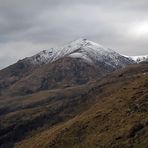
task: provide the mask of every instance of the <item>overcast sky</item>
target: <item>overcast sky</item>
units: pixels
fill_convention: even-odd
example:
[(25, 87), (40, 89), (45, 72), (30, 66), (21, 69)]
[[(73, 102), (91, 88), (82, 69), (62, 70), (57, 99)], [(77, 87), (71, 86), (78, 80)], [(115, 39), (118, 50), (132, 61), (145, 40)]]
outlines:
[(6, 66), (15, 62), (27, 56), (30, 56), (42, 50), (60, 46), (66, 43), (79, 38), (86, 38), (93, 41), (113, 49), (118, 52), (122, 54), (131, 55), (141, 55), (148, 54), (148, 0), (0, 0), (0, 68), (6, 67)]

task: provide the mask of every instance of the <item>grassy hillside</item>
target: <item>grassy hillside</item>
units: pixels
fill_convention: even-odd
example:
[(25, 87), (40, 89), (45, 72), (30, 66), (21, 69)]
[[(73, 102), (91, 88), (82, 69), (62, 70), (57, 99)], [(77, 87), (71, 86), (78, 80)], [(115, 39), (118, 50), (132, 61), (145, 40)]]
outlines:
[(127, 68), (115, 72), (98, 80), (90, 82), (85, 85), (78, 86), (39, 92), (31, 95), (13, 97), (0, 97), (0, 109), (1, 113), (0, 120), (0, 141), (1, 147), (34, 148), (48, 147), (53, 148), (87, 148), (110, 147), (135, 147), (146, 148), (148, 144), (148, 64), (141, 64), (137, 65), (132, 65)]

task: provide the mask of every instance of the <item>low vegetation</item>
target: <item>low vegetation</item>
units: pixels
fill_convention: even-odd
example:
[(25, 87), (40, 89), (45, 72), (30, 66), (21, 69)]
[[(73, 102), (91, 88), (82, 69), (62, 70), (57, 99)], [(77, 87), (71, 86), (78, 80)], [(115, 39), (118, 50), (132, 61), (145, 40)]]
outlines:
[(141, 148), (146, 148), (148, 144), (148, 66), (147, 62), (142, 64), (132, 65), (122, 70), (119, 70), (101, 78), (95, 81), (92, 81), (87, 84), (38, 92), (29, 95), (13, 97), (5, 96), (7, 97), (1, 96), (0, 101), (0, 143), (1, 147), (32, 148), (48, 148), (46, 147), (55, 148), (80, 148), (117, 147), (130, 148), (134, 147)]

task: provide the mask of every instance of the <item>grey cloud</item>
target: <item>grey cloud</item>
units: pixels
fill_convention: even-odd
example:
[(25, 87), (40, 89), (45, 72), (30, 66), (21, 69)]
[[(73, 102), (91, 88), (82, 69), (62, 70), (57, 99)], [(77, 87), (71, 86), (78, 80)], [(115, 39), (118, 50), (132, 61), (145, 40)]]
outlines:
[[(45, 48), (49, 48), (53, 46), (59, 46), (65, 43), (80, 37), (84, 37), (104, 45), (105, 46), (112, 48), (121, 53), (129, 55), (137, 55), (148, 54), (148, 40), (145, 36), (145, 38), (132, 39), (135, 38), (131, 35), (129, 35), (129, 31), (132, 25), (138, 22), (148, 22), (147, 15), (148, 17), (148, 4), (147, 0), (124, 0), (126, 1), (120, 0), (72, 0), (74, 1), (66, 0), (12, 0), (14, 1), (6, 0), (0, 0), (0, 53), (1, 51), (0, 59), (1, 63), (0, 67), (3, 67), (9, 65), (5, 63), (12, 63), (24, 56), (28, 56)], [(27, 53), (25, 55), (23, 49), (25, 49)], [(7, 50), (8, 56), (4, 55)], [(9, 57), (12, 60), (8, 60)], [(9, 54), (13, 52), (14, 54)], [(22, 48), (20, 47), (22, 44)]]

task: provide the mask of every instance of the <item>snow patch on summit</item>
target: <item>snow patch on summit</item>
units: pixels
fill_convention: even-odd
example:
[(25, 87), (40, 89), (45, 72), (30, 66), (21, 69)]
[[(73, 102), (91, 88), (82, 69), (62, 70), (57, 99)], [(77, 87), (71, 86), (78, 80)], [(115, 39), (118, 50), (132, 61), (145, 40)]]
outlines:
[(87, 62), (89, 63), (93, 63), (93, 61), (85, 55), (81, 53), (73, 53), (68, 56), (72, 58), (77, 58), (82, 59)]
[(29, 62), (35, 65), (40, 65), (48, 63), (51, 63), (59, 59), (66, 57), (77, 58), (82, 59), (86, 62), (90, 63), (91, 64), (98, 65), (98, 63), (102, 63), (104, 65), (108, 65), (114, 67), (112, 68), (119, 67), (123, 67), (129, 64), (133, 63), (133, 61), (132, 59), (121, 55), (111, 49), (105, 47), (99, 44), (93, 42), (86, 39), (80, 38), (80, 39), (73, 41), (59, 48), (53, 48), (46, 50), (43, 51), (31, 57), (26, 58), (26, 60), (31, 61)]
[[(67, 56), (75, 58), (81, 58), (86, 60), (90, 62), (92, 62), (92, 61), (87, 55), (89, 54), (93, 54), (94, 58), (97, 56), (94, 54), (98, 54), (99, 51), (100, 55), (102, 53), (109, 50), (101, 45), (98, 44), (91, 41), (89, 41), (86, 39), (84, 39), (80, 38), (80, 39), (73, 41), (68, 44), (67, 44), (60, 48), (53, 48), (46, 50), (42, 51), (39, 53), (31, 57), (28, 57), (27, 60), (29, 60), (32, 64), (36, 65), (40, 65), (45, 64), (51, 62), (53, 62), (59, 59)], [(81, 49), (81, 53), (77, 52), (80, 48)], [(84, 53), (88, 53), (87, 54), (86, 56)], [(86, 51), (87, 50), (89, 51)]]
[(143, 55), (145, 56), (130, 56), (130, 58), (134, 60), (134, 61), (138, 63), (144, 61), (148, 61), (148, 55)]

